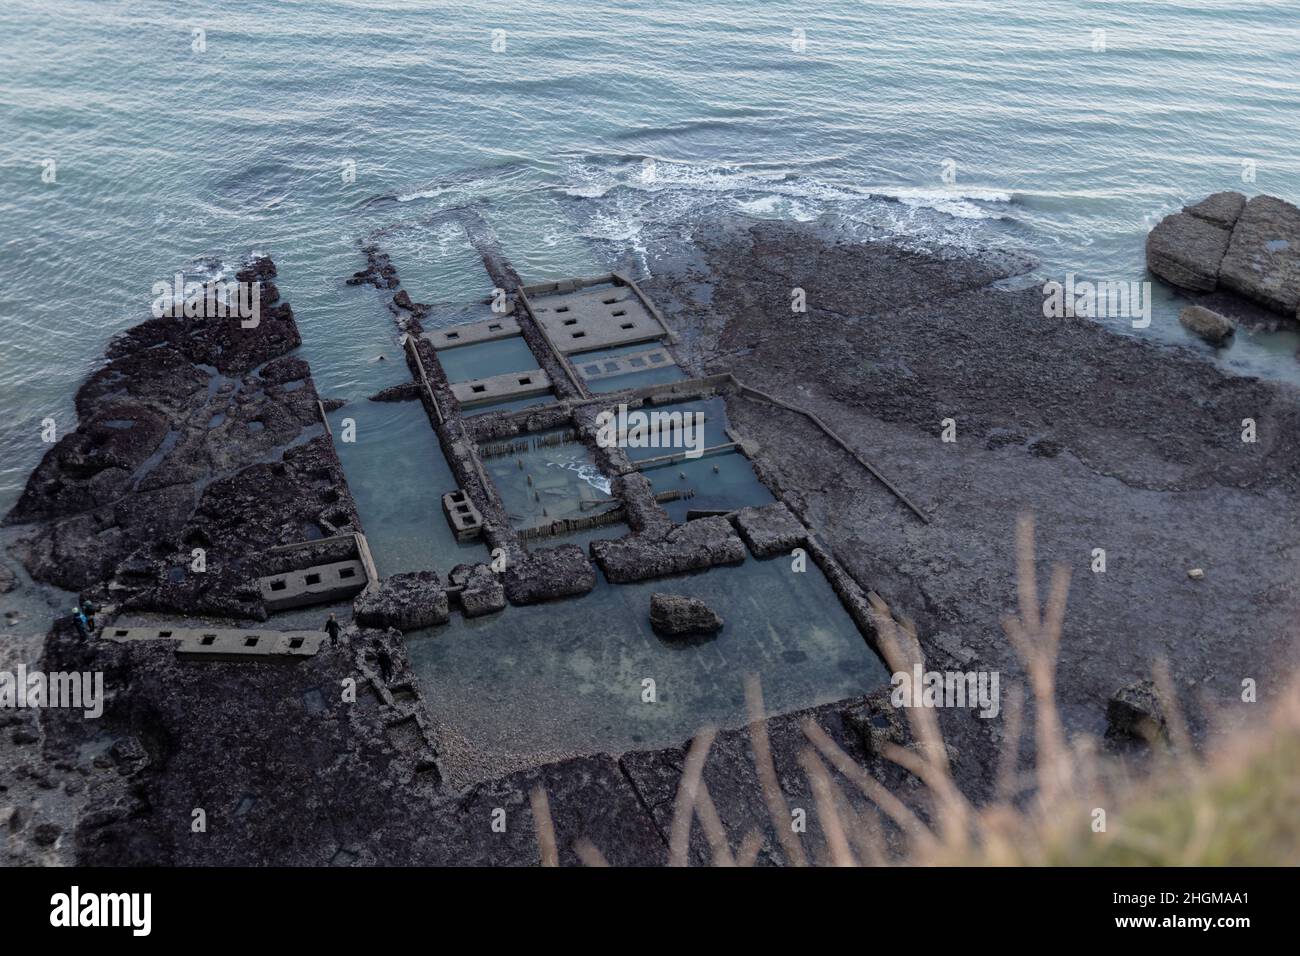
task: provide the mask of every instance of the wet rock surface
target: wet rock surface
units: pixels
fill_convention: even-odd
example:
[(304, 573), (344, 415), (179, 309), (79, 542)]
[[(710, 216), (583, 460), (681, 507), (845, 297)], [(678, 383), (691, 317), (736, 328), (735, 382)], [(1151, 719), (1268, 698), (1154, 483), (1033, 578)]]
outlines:
[(1211, 344), (1220, 346), (1234, 334), (1236, 326), (1232, 319), (1202, 306), (1190, 306), (1183, 309), (1179, 317), (1180, 324)]
[(755, 556), (759, 558), (766, 558), (789, 553), (803, 542), (807, 535), (807, 530), (781, 501), (766, 506), (743, 508), (736, 513), (734, 523), (740, 535)]
[[(1058, 562), (1075, 568), (1057, 686), (1067, 731), (1101, 733), (1111, 691), (1147, 673), (1155, 656), (1169, 658), (1175, 682), (1226, 708), (1239, 699), (1238, 674), (1280, 674), (1300, 606), (1294, 566), (1300, 467), (1300, 401), (1293, 389), (1223, 375), (1191, 353), (1112, 335), (1085, 319), (1044, 321), (1037, 289), (1015, 292), (991, 284), (1025, 265), (1012, 259), (967, 260), (841, 240), (828, 225), (743, 224), (700, 229), (689, 256), (672, 242), (652, 246), (650, 291), (683, 338), (679, 354), (695, 372), (729, 370), (763, 390), (813, 410), (924, 504), (934, 521), (924, 526), (805, 418), (728, 396), (732, 426), (761, 443), (764, 469), (854, 577), (918, 624), (928, 659), (940, 666), (1002, 671), (1005, 686), (1022, 675), (1000, 636), (1000, 618), (1015, 601), (1012, 531), (1017, 510), (1037, 515), (1039, 567)], [(613, 863), (662, 863), (686, 748), (573, 758), (453, 792), (439, 788), (438, 751), (397, 633), (349, 630), (339, 645), (297, 662), (259, 664), (180, 661), (167, 641), (86, 642), (66, 619), (46, 638), (44, 669), (102, 671), (110, 696), (101, 722), (51, 710), (19, 747), (85, 770), (86, 812), (55, 843), (74, 842), (79, 863), (344, 865), (538, 861), (528, 796), (539, 784), (548, 792), (562, 863), (575, 863), (574, 841), (587, 836)], [(102, 377), (95, 388), (161, 417), (167, 430), (148, 451), (110, 435), (65, 448), (27, 505), (38, 530), (26, 548), (38, 568), (82, 565), (83, 576), (115, 575), (136, 601), (146, 592), (189, 609), (201, 594), (159, 592), (192, 547), (206, 547), (227, 610), (246, 609), (235, 584), (266, 560), (265, 547), (348, 528), (355, 516), (328, 439), (302, 425), (265, 446), (257, 444), (273, 423), (202, 445), (201, 463), (176, 458), (166, 480), (136, 490), (118, 475), (143, 455), (147, 478), (187, 440), (189, 417), (214, 418), (208, 394), (234, 401), (247, 390), (288, 408), (313, 389), (291, 363), (216, 379), (166, 341), (150, 356), (179, 374), (148, 378), (152, 360), (135, 359), (143, 379)], [(767, 720), (780, 782), (793, 806), (813, 806), (799, 756), (809, 743), (802, 723), (811, 718), (852, 758), (924, 814), (918, 781), (877, 755), (901, 730), (883, 711), (859, 700)], [(669, 530), (650, 512), (639, 535), (591, 546), (607, 575), (632, 580), (747, 558), (744, 544), (724, 518), (706, 518)], [(754, 770), (747, 729), (719, 733), (704, 776), (733, 846), (756, 829), (763, 863), (783, 861)], [(569, 545), (512, 558), (504, 588), (518, 604), (591, 590), (596, 574), (578, 547)], [(941, 713), (963, 789), (977, 801), (988, 794), (999, 745), (993, 722), (952, 710)], [(789, 288), (806, 288), (810, 311), (791, 322)], [(809, 813), (808, 854), (824, 860), (823, 842)], [(712, 857), (698, 826), (689, 849), (695, 863)], [(957, 419), (959, 442), (939, 443), (939, 421)], [(1243, 417), (1259, 422), (1259, 440), (1246, 446), (1239, 435)], [(77, 785), (35, 767), (33, 786)], [(1105, 575), (1089, 571), (1094, 547), (1111, 555)], [(20, 806), (9, 824), (35, 833), (36, 822)], [(503, 835), (488, 825), (497, 806), (513, 821)], [(202, 840), (191, 829), (196, 806), (208, 814)], [(1189, 565), (1209, 570), (1200, 582), (1186, 578)], [(869, 808), (845, 785), (854, 809)]]
[(526, 605), (559, 598), (581, 595), (590, 591), (596, 586), (596, 574), (582, 549), (576, 545), (565, 544), (550, 548), (535, 549), (522, 558), (510, 562), (504, 575), (505, 594), (511, 603)]
[[(96, 751), (103, 759), (76, 777), (88, 782), (85, 811), (62, 835), (82, 865), (535, 865), (540, 861), (530, 798), (539, 786), (547, 796), (561, 865), (577, 865), (576, 841), (586, 838), (614, 865), (662, 865), (667, 859), (667, 837), (687, 744), (662, 750), (574, 757), (457, 790), (438, 787), (434, 752), (400, 635), (376, 631), (352, 632), (316, 656), (280, 666), (181, 661), (165, 642), (87, 643), (64, 620), (47, 639), (43, 666), (51, 670), (102, 670), (111, 693), (102, 719), (88, 722), (65, 710), (47, 713), (45, 763), (77, 767)], [(793, 806), (813, 806), (798, 754), (809, 744), (802, 725), (809, 719), (907, 802), (915, 804), (919, 790), (910, 776), (864, 751), (845, 714), (860, 703), (851, 700), (767, 720), (778, 777)], [(760, 863), (782, 862), (753, 764), (747, 727), (719, 733), (703, 773), (733, 847), (752, 829), (762, 836)], [(812, 859), (823, 859), (824, 842), (810, 811), (805, 847)], [(697, 824), (689, 843), (692, 863), (708, 863), (712, 854)], [(376, 647), (391, 655), (391, 681), (379, 680)], [(42, 825), (20, 808), (13, 812), (21, 828)], [(497, 808), (504, 808), (508, 825), (502, 833), (491, 826)], [(204, 810), (205, 832), (192, 831), (195, 808)], [(354, 699), (340, 692), (347, 677), (358, 685)], [(969, 721), (962, 717), (952, 730), (962, 740)], [(849, 803), (859, 810), (867, 805), (848, 788)]]
[[(44, 711), (46, 765), (86, 766), (85, 808), (71, 829), (78, 862), (87, 865), (271, 864), (327, 865), (343, 846), (365, 846), (368, 861), (410, 859), (396, 830), (374, 838), (399, 815), (411, 826), (436, 790), (436, 755), (424, 729), (418, 686), (411, 683), (401, 639), (378, 632), (355, 632), (315, 656), (286, 663), (187, 662), (176, 657), (169, 641), (85, 642), (65, 620), (48, 636), (41, 665), (49, 671), (101, 671), (107, 693), (105, 712), (99, 720), (86, 720), (75, 710)], [(393, 686), (402, 689), (400, 697), (380, 681), (371, 646), (376, 640), (386, 647), (394, 665)], [(207, 832), (193, 833), (194, 809), (203, 809)], [(345, 678), (356, 682), (356, 694), (345, 694)]]
[(409, 382), (388, 387), (370, 397), (369, 401), (380, 402), (400, 402), (416, 400), (420, 400), (420, 387), (418, 383)]
[(649, 610), (649, 618), (651, 625), (657, 633), (673, 637), (686, 635), (711, 634), (721, 630), (724, 624), (723, 618), (703, 601), (686, 596), (668, 593), (658, 592), (652, 595)]
[(238, 274), (244, 281), (263, 281), (260, 323), (245, 329), (238, 319), (153, 318), (127, 331), (109, 344), (107, 365), (90, 376), (77, 395), (79, 427), (63, 435), (38, 466), (6, 522), (34, 524), (13, 550), (35, 580), (83, 591), (114, 581), (116, 602), (125, 607), (265, 618), (255, 587), (258, 553), (268, 547), (359, 529), (359, 521), (336, 455), (321, 423), (318, 396), (305, 361), (285, 354), (300, 342), (290, 307), (278, 301), (270, 259), (259, 259)]
[(1151, 271), (1166, 281), (1181, 288), (1194, 291), (1213, 291), (1218, 285), (1219, 268), (1227, 251), (1231, 232), (1201, 218), (1184, 213), (1178, 213), (1165, 218), (1153, 228), (1147, 239), (1146, 248), (1147, 264)]
[[(931, 514), (924, 525), (870, 475), (801, 416), (733, 396), (726, 401), (734, 430), (761, 443), (763, 459), (792, 504), (857, 581), (916, 623), (928, 658), (942, 656), (941, 634), (973, 650), (980, 667), (1000, 670), (1004, 689), (1023, 675), (1002, 634), (1001, 618), (1015, 603), (1015, 520), (1020, 511), (1035, 515), (1039, 575), (1058, 562), (1073, 569), (1057, 685), (1067, 731), (1104, 734), (1106, 704), (1114, 689), (1148, 673), (1157, 657), (1169, 659), (1180, 692), (1193, 687), (1208, 707), (1240, 707), (1239, 675), (1271, 672), (1287, 655), (1300, 598), (1293, 568), (1300, 522), (1300, 397), (1295, 388), (1222, 373), (1194, 351), (1112, 334), (1086, 318), (1044, 320), (1039, 287), (1018, 291), (990, 284), (1025, 266), (988, 258), (945, 257), (942, 283), (930, 284), (926, 256), (880, 244), (841, 243), (832, 224), (747, 223), (697, 230), (695, 247), (685, 251), (671, 236), (649, 249), (653, 278), (644, 284), (684, 343), (677, 352), (696, 374), (731, 369), (741, 381), (814, 412)], [(789, 288), (804, 287), (810, 311), (796, 323), (789, 320)], [(1091, 570), (1093, 548), (1104, 548), (1110, 562), (1104, 574)], [(1256, 443), (1241, 441), (1245, 417), (1261, 425)], [(958, 441), (941, 443), (941, 421), (953, 417)], [(1187, 567), (1206, 567), (1204, 581), (1189, 580)], [(1024, 440), (990, 443), (990, 436), (1015, 433)], [(991, 739), (974, 752), (995, 761)], [(1192, 720), (1194, 734), (1208, 727), (1200, 715)]]
[(1231, 230), (1235, 225), (1246, 203), (1246, 197), (1241, 193), (1233, 191), (1225, 191), (1210, 195), (1196, 204), (1184, 207), (1183, 212), (1206, 221), (1220, 228)]
[(1249, 199), (1237, 192), (1220, 192), (1163, 219), (1147, 237), (1147, 261), (1152, 273), (1192, 294), (1197, 303), (1266, 331), (1280, 327), (1275, 317), (1281, 317), (1284, 326), (1293, 328), (1300, 302), (1300, 207), (1276, 197), (1261, 194)]
[(354, 620), (363, 627), (386, 629), (391, 627), (401, 631), (415, 630), (445, 623), (449, 618), (449, 598), (438, 575), (435, 571), (418, 571), (394, 574), (367, 588), (354, 600)]
[(1275, 197), (1262, 195), (1254, 197), (1247, 202), (1231, 233), (1231, 242), (1220, 267), (1219, 278), (1221, 284), (1251, 300), (1283, 314), (1295, 317), (1300, 299), (1300, 208)]
[(624, 583), (651, 579), (703, 569), (721, 564), (739, 563), (747, 557), (745, 547), (725, 517), (713, 516), (674, 526), (659, 534), (649, 532), (612, 540), (598, 540), (591, 543), (591, 552), (598, 565), (612, 583)]
[(450, 584), (461, 588), (458, 600), (462, 612), (468, 617), (476, 617), (502, 610), (507, 604), (504, 585), (500, 577), (487, 564), (462, 564), (455, 567), (449, 575)]

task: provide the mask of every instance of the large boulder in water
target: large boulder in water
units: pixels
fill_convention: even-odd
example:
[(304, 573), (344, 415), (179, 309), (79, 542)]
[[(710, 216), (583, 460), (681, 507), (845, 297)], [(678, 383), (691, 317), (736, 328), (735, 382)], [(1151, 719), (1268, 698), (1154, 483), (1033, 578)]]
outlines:
[(1148, 235), (1146, 246), (1147, 266), (1154, 274), (1172, 284), (1187, 290), (1208, 292), (1216, 290), (1220, 265), (1228, 248), (1231, 234), (1229, 230), (1187, 213), (1178, 213), (1165, 217)]
[(700, 600), (680, 595), (664, 593), (654, 593), (651, 598), (650, 613), (650, 622), (656, 632), (670, 636), (713, 633), (721, 629), (724, 622), (721, 616)]
[(1247, 202), (1231, 233), (1231, 240), (1219, 270), (1219, 284), (1265, 307), (1295, 317), (1300, 300), (1300, 210), (1294, 205), (1272, 196), (1260, 195)]
[(359, 626), (386, 629), (391, 627), (404, 632), (447, 622), (449, 615), (449, 603), (447, 594), (435, 571), (418, 571), (392, 575), (376, 586), (369, 587), (358, 596), (354, 603), (354, 619)]

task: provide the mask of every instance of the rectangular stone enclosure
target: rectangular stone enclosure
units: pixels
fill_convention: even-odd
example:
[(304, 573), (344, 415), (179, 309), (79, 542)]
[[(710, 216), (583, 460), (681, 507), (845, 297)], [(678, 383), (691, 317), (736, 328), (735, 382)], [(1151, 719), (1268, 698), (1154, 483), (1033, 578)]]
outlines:
[(631, 344), (656, 341), (668, 336), (668, 331), (654, 311), (631, 284), (626, 284), (613, 275), (597, 280), (577, 280), (526, 287), (522, 290), (526, 304), (558, 351), (565, 355)]

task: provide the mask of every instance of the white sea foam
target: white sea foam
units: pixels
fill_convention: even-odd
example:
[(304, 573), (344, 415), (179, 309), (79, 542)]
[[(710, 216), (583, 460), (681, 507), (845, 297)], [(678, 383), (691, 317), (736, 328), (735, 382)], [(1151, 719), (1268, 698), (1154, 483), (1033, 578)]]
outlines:
[(786, 171), (753, 169), (735, 166), (654, 160), (650, 170), (644, 161), (628, 160), (620, 162), (595, 163), (588, 161), (573, 163), (569, 170), (571, 182), (563, 191), (574, 198), (601, 199), (620, 189), (658, 195), (675, 192), (732, 196), (738, 209), (757, 215), (775, 215), (781, 218), (814, 218), (825, 212), (835, 212), (838, 206), (880, 199), (894, 200), (909, 206), (927, 208), (959, 219), (1002, 219), (1009, 215), (1005, 207), (1014, 203), (1014, 194), (1005, 188), (970, 186), (934, 187), (840, 184)]

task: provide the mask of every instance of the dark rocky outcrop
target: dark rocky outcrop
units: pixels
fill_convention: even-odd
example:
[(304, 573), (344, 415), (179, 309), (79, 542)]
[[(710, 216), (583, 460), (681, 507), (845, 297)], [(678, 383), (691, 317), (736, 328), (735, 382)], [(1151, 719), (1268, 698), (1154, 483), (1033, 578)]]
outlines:
[(1107, 706), (1107, 737), (1114, 739), (1134, 739), (1152, 743), (1164, 736), (1166, 732), (1166, 717), (1152, 680), (1140, 680), (1122, 688), (1111, 697)]
[(458, 598), (462, 613), (467, 617), (476, 617), (502, 610), (506, 607), (505, 588), (499, 576), (487, 564), (458, 564), (449, 575), (450, 584), (461, 588)]
[(651, 598), (649, 613), (650, 623), (656, 632), (672, 637), (699, 634), (710, 634), (719, 631), (724, 625), (724, 619), (704, 602), (687, 596), (657, 592)]
[(807, 535), (807, 530), (781, 501), (766, 506), (742, 508), (734, 517), (734, 523), (740, 535), (756, 557), (766, 558), (789, 553), (803, 542)]
[(1230, 232), (1203, 219), (1184, 213), (1178, 213), (1162, 219), (1147, 237), (1146, 248), (1147, 265), (1153, 273), (1174, 285), (1187, 290), (1209, 292), (1217, 288), (1219, 269), (1229, 245)]
[(647, 533), (614, 540), (594, 541), (591, 546), (593, 556), (611, 583), (626, 583), (703, 569), (717, 565), (743, 562), (746, 556), (745, 546), (725, 518), (716, 516), (692, 521), (680, 526), (674, 526), (661, 535)]
[(421, 396), (421, 388), (419, 384), (414, 382), (408, 382), (388, 387), (371, 396), (369, 400), (375, 402), (401, 402), (415, 400), (419, 400)]
[(395, 574), (366, 589), (354, 600), (354, 620), (363, 627), (384, 629), (391, 628), (404, 632), (446, 623), (449, 618), (449, 599), (437, 573), (433, 571), (417, 571)]
[(115, 338), (107, 350), (108, 363), (92, 375), (77, 393), (78, 428), (62, 436), (37, 467), (6, 522), (34, 525), (13, 549), (36, 580), (79, 591), (115, 582), (114, 602), (124, 607), (265, 618), (255, 586), (257, 554), (270, 546), (359, 529), (359, 521), (337, 458), (321, 424), (318, 397), (305, 362), (286, 353), (300, 341), (290, 307), (278, 301), (271, 260), (259, 258), (237, 274), (241, 281), (262, 281), (261, 321), (256, 328), (242, 328), (238, 319), (150, 319)]
[(1187, 329), (1213, 345), (1221, 345), (1234, 334), (1236, 326), (1233, 320), (1217, 312), (1201, 306), (1189, 306), (1180, 313), (1179, 322)]
[(396, 289), (399, 285), (396, 268), (392, 264), (389, 256), (373, 244), (367, 244), (361, 249), (367, 260), (366, 267), (347, 279), (346, 284), (353, 285), (369, 284), (378, 289)]
[(505, 573), (505, 593), (511, 603), (521, 605), (531, 604), (553, 599), (581, 595), (590, 591), (596, 586), (596, 573), (581, 548), (572, 544), (564, 544), (553, 548), (537, 549), (510, 563)]
[[(1040, 574), (1059, 563), (1081, 568), (1094, 547), (1104, 547), (1112, 563), (1106, 574), (1073, 574), (1057, 686), (1067, 733), (1101, 733), (1108, 697), (1158, 657), (1168, 659), (1176, 687), (1195, 686), (1210, 711), (1240, 706), (1240, 675), (1268, 672), (1291, 644), (1300, 597), (1292, 556), (1300, 507), (1300, 403), (1292, 386), (1227, 373), (1190, 348), (1160, 345), (1153, 336), (1116, 335), (1088, 318), (1043, 322), (1041, 288), (1007, 289), (988, 275), (999, 260), (948, 255), (936, 276), (930, 257), (851, 237), (826, 225), (746, 222), (694, 230), (689, 243), (664, 236), (649, 245), (657, 273), (643, 284), (684, 344), (677, 354), (696, 374), (731, 370), (739, 381), (816, 414), (932, 516), (925, 525), (807, 419), (743, 397), (727, 400), (731, 428), (759, 445), (775, 486), (856, 581), (916, 623), (927, 657), (937, 657), (939, 640), (958, 636), (983, 664), (954, 668), (999, 670), (1005, 691), (1022, 673), (1000, 624), (1016, 600), (1015, 513), (1033, 513)], [(987, 448), (983, 438), (999, 428), (1025, 436), (1027, 443)], [(789, 288), (806, 290), (809, 313), (789, 324)], [(939, 442), (938, 422), (960, 410), (957, 444)], [(995, 740), (961, 749), (993, 766), (999, 749)], [(1268, 422), (1255, 445), (1241, 442), (1241, 421)], [(1185, 576), (1192, 562), (1213, 568), (1212, 589)], [(997, 722), (977, 719), (975, 727), (994, 737)], [(1242, 620), (1251, 621), (1251, 640), (1241, 640)], [(1192, 735), (1208, 731), (1189, 715)], [(1124, 576), (1113, 573), (1123, 553)]]

